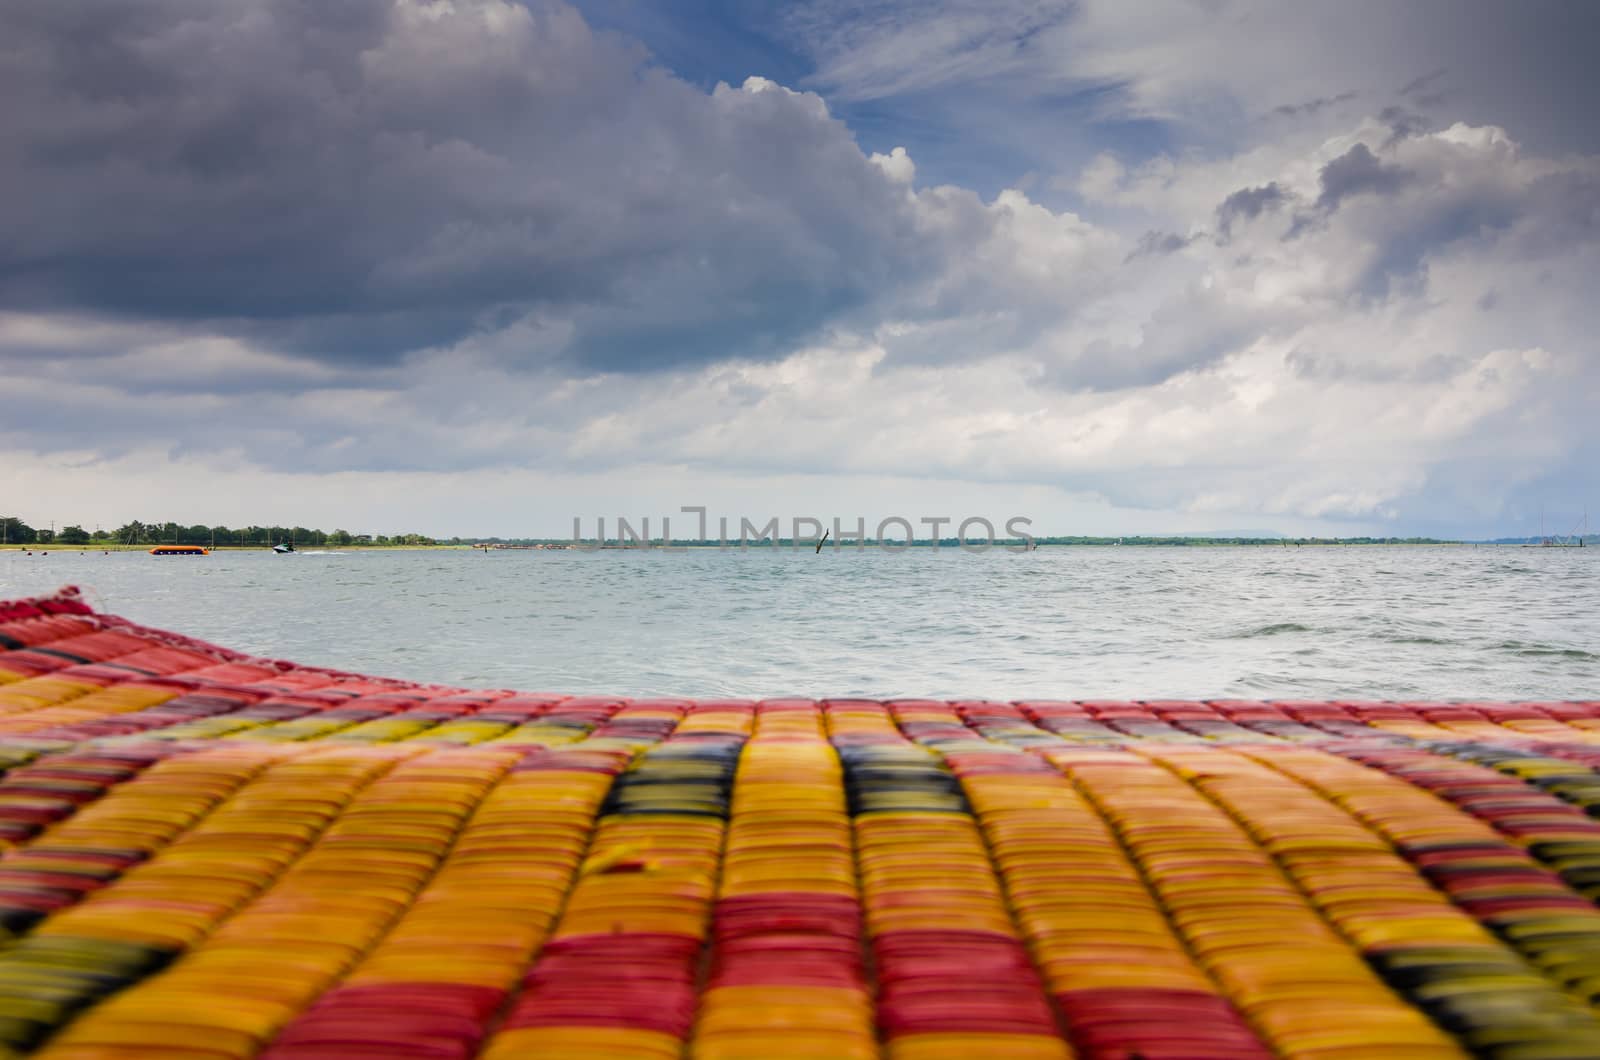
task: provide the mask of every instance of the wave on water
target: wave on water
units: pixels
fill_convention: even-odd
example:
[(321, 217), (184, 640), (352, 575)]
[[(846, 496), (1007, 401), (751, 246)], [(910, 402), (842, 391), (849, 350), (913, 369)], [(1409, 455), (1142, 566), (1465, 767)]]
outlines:
[(1500, 643), (1498, 648), (1516, 655), (1532, 657), (1549, 657), (1589, 661), (1600, 660), (1600, 655), (1580, 649), (1548, 645), (1531, 644), (1513, 641)]
[(1279, 622), (1227, 635), (1227, 639), (1251, 639), (1282, 634), (1317, 632), (1313, 628), (1294, 622)]

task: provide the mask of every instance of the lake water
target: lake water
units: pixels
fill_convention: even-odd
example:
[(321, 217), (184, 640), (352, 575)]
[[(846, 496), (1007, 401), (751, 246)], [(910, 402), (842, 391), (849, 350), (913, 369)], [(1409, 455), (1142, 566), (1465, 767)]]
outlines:
[(0, 599), (79, 584), (102, 609), (260, 655), (381, 675), (479, 687), (628, 694), (995, 697), (1600, 698), (1600, 550), (1469, 547), (1043, 548), (1035, 552), (879, 551), (499, 552), (448, 551), (307, 553), (223, 552), (202, 559), (158, 558), (142, 553), (0, 552)]

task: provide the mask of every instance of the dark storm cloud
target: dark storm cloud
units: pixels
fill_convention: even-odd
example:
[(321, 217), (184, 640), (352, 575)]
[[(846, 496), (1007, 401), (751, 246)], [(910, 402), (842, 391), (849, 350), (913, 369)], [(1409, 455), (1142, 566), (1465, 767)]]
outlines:
[(1404, 107), (1391, 105), (1381, 109), (1378, 116), (1380, 121), (1387, 125), (1391, 131), (1391, 135), (1385, 146), (1392, 146), (1395, 142), (1421, 134), (1429, 130), (1431, 123), (1427, 118)]
[(1320, 171), (1321, 192), (1317, 202), (1318, 208), (1330, 211), (1336, 209), (1342, 201), (1351, 196), (1363, 194), (1387, 194), (1399, 189), (1411, 176), (1401, 167), (1381, 162), (1365, 143), (1357, 143), (1344, 154), (1327, 163)]
[(1310, 116), (1329, 108), (1357, 99), (1360, 93), (1353, 91), (1346, 91), (1330, 96), (1326, 96), (1299, 103), (1281, 105), (1273, 108), (1273, 115), (1291, 118)]
[(191, 323), (324, 360), (384, 361), (520, 317), (538, 315), (569, 336), (555, 353), (592, 368), (628, 369), (773, 351), (917, 271), (924, 261), (902, 195), (815, 101), (778, 90), (702, 92), (649, 65), (635, 45), (592, 31), (565, 5), (487, 0), (435, 6), (411, 0), (145, 0), (85, 0), (68, 4), (10, 4), (0, 18), (0, 269), (0, 310), (79, 311)]
[(1428, 99), (1433, 97), (1429, 95), (1429, 86), (1433, 85), (1448, 72), (1445, 68), (1440, 68), (1414, 78), (1399, 90), (1399, 95), (1404, 97)]
[(1265, 185), (1241, 189), (1230, 194), (1217, 208), (1218, 227), (1224, 239), (1228, 237), (1235, 222), (1241, 219), (1252, 220), (1267, 210), (1276, 208), (1286, 202), (1290, 196), (1274, 181)]
[(1185, 249), (1194, 242), (1197, 236), (1181, 236), (1174, 233), (1151, 230), (1144, 233), (1140, 238), (1134, 250), (1124, 259), (1124, 264), (1140, 257), (1169, 255)]
[(1453, 129), (1442, 133), (1393, 141), (1378, 155), (1361, 142), (1320, 168), (1321, 193), (1315, 207), (1299, 212), (1286, 239), (1335, 226), (1358, 237), (1371, 251), (1354, 291), (1367, 298), (1388, 299), (1397, 290), (1425, 286), (1429, 259), (1464, 253), (1496, 259), (1503, 267), (1563, 255), (1600, 242), (1600, 183), (1591, 160), (1575, 160), (1559, 165), (1524, 159), (1515, 145), (1496, 131)]

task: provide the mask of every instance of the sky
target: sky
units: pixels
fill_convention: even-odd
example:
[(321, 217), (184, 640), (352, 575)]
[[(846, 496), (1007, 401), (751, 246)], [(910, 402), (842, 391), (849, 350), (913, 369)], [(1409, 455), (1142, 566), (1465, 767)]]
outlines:
[(1600, 6), (1575, 0), (1350, 0), (1336, 5), (1245, 0), (577, 0), (80, 0), (0, 6), (0, 506), (36, 525), (157, 520), (459, 535), (561, 536), (600, 517), (748, 518), (1028, 517), (1037, 534), (1260, 532), (1488, 537), (1562, 530), (1600, 502), (1600, 65)]

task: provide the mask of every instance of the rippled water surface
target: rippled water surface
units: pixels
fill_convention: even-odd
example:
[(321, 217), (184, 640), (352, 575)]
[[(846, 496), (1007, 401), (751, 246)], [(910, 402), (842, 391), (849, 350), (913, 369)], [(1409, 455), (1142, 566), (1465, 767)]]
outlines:
[(1600, 697), (1600, 550), (1448, 547), (1046, 548), (1028, 554), (918, 549), (903, 553), (763, 550), (746, 552), (337, 552), (276, 556), (264, 551), (162, 559), (142, 553), (0, 553), (0, 599), (79, 583), (103, 609), (257, 654), (421, 681), (538, 690), (699, 695), (898, 695), (1018, 697)]

